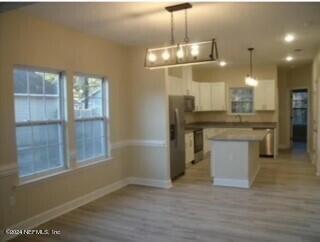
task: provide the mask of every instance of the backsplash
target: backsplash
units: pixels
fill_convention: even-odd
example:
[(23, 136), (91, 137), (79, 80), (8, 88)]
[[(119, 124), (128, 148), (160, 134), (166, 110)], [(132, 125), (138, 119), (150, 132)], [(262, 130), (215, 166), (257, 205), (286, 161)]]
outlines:
[[(186, 123), (199, 122), (237, 122), (239, 121), (239, 117), (235, 115), (230, 115), (225, 112), (194, 112), (192, 113), (186, 113), (185, 117)], [(250, 115), (241, 115), (242, 122), (243, 121), (250, 122), (277, 122), (277, 120), (275, 112), (269, 112), (257, 112), (256, 114)]]

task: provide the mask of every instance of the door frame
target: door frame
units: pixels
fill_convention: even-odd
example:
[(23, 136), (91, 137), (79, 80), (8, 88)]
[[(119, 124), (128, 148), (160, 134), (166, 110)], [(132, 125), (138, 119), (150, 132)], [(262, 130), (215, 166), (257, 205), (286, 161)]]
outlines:
[(292, 148), (293, 142), (293, 134), (292, 115), (292, 95), (293, 91), (304, 90), (306, 90), (308, 95), (307, 112), (307, 132), (306, 143), (307, 153), (310, 153), (310, 144), (309, 140), (310, 136), (310, 130), (311, 126), (310, 121), (311, 116), (310, 115), (310, 107), (311, 109), (310, 100), (310, 96), (311, 98), (310, 91), (310, 87), (306, 86), (301, 86), (297, 87), (289, 88), (289, 97), (290, 101), (289, 106), (290, 109), (289, 114), (290, 134), (290, 138), (289, 136), (290, 142), (290, 148)]

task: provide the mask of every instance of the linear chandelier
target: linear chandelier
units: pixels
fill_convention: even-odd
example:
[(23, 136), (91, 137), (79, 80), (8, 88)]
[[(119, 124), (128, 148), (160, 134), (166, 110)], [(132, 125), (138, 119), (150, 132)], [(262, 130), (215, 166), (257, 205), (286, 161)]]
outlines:
[(258, 85), (258, 81), (253, 76), (253, 70), (252, 57), (254, 48), (248, 48), (248, 50), (250, 53), (250, 74), (247, 74), (246, 78), (245, 79), (245, 84), (249, 86), (256, 86)]
[[(195, 42), (193, 43), (189, 42), (188, 29), (188, 19), (187, 10), (193, 6), (189, 3), (184, 3), (176, 5), (172, 6), (169, 6), (165, 8), (171, 15), (171, 44), (167, 46), (160, 47), (154, 48), (147, 48), (145, 56), (145, 67), (149, 69), (155, 69), (172, 67), (203, 64), (205, 63), (214, 62), (218, 60), (218, 52), (216, 40), (214, 38), (210, 40), (206, 41)], [(174, 36), (174, 12), (180, 11), (185, 10), (185, 37), (183, 43), (176, 43)]]

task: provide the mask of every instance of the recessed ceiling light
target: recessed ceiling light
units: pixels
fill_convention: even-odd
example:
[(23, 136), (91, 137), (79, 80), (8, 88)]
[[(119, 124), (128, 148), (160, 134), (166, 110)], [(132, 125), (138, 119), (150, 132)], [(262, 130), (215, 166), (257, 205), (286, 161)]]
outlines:
[(220, 60), (219, 65), (222, 67), (226, 66), (227, 63), (225, 61), (221, 61)]
[(287, 56), (286, 58), (286, 62), (287, 61), (289, 62), (293, 60), (293, 57), (291, 56)]
[(295, 36), (292, 34), (287, 34), (284, 38), (285, 41), (289, 43), (294, 41), (295, 40)]

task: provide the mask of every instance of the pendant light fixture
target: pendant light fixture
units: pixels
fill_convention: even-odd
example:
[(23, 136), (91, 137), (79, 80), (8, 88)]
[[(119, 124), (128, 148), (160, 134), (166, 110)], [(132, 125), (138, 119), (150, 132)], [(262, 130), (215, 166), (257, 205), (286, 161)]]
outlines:
[[(189, 3), (178, 4), (178, 5), (171, 6), (164, 8), (171, 14), (171, 36), (170, 45), (161, 47), (154, 48), (150, 48), (146, 50), (145, 59), (145, 67), (149, 69), (155, 69), (181, 66), (202, 64), (217, 61), (218, 57), (218, 53), (217, 44), (214, 38), (208, 41), (204, 41), (193, 43), (189, 43), (188, 28), (188, 18), (187, 11), (193, 6)], [(176, 43), (174, 36), (174, 12), (185, 10), (184, 11), (185, 15), (185, 35), (183, 43)]]
[(250, 53), (250, 74), (247, 74), (246, 78), (245, 79), (245, 84), (249, 86), (256, 86), (258, 85), (258, 81), (253, 77), (253, 67), (252, 60), (254, 48), (248, 48), (248, 50)]

